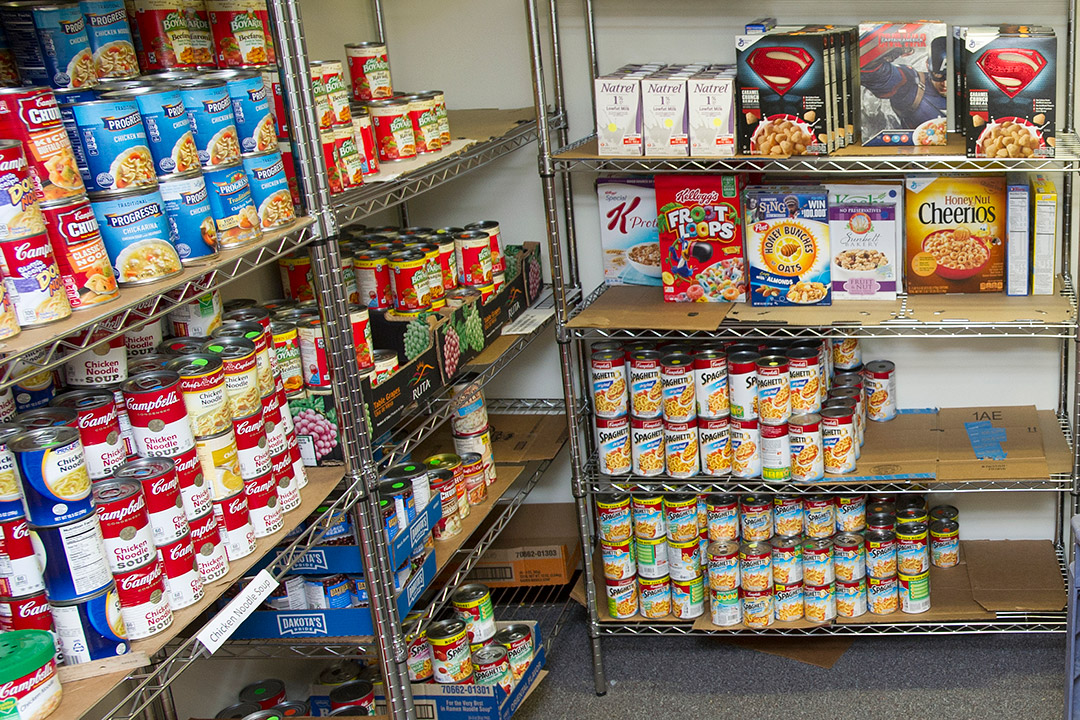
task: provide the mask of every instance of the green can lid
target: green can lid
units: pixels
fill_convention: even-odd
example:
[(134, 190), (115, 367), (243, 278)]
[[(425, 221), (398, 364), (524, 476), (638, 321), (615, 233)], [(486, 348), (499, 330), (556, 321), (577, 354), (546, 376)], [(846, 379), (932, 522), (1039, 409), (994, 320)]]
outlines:
[(56, 649), (52, 637), (48, 632), (40, 630), (19, 630), (0, 633), (0, 684), (7, 683), (35, 672), (55, 657)]

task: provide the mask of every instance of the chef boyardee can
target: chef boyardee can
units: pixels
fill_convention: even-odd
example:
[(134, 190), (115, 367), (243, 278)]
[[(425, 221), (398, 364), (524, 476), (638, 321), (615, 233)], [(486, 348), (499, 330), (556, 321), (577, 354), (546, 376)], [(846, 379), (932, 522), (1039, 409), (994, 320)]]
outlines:
[(479, 645), (493, 638), (496, 632), (493, 609), (490, 592), (486, 586), (478, 583), (464, 585), (450, 597), (457, 616), (467, 622), (470, 645)]
[(155, 188), (144, 188), (120, 195), (93, 200), (92, 205), (109, 257), (112, 262), (117, 280), (121, 286), (143, 284), (160, 280), (178, 274), (182, 269), (168, 222), (161, 193)]
[(50, 527), (33, 527), (32, 531), (37, 540), (35, 546), (43, 549), (45, 559), (43, 574), (47, 593), (52, 602), (61, 602), (77, 600), (94, 595), (111, 584), (112, 576), (105, 553), (99, 521), (95, 514), (66, 524)]
[(78, 134), (72, 140), (80, 145), (85, 163), (80, 169), (86, 189), (96, 198), (98, 193), (113, 194), (137, 187), (157, 185), (156, 172), (138, 106), (133, 100), (111, 99), (79, 103), (70, 106)]
[(224, 248), (238, 247), (257, 241), (261, 236), (259, 213), (253, 198), (248, 178), (240, 162), (236, 161), (205, 170), (204, 174), (210, 205), (217, 229), (220, 246)]
[(90, 480), (77, 430), (70, 427), (47, 427), (16, 434), (7, 444), (14, 454), (23, 486), (23, 500), (28, 519), (33, 527), (54, 526), (93, 516)]
[(49, 603), (55, 632), (58, 638), (65, 664), (71, 665), (109, 658), (127, 653), (129, 649), (125, 624), (122, 617), (118, 594), (111, 582), (109, 587), (89, 597), (75, 601), (64, 602), (54, 601)]
[(176, 239), (176, 251), (184, 265), (195, 265), (211, 261), (218, 252), (218, 234), (209, 199), (206, 184), (201, 172), (197, 168), (188, 173), (175, 175), (161, 180), (160, 188), (167, 218), (171, 230)]
[(275, 149), (253, 155), (245, 155), (242, 159), (243, 168), (249, 180), (250, 188), (257, 211), (262, 230), (265, 231), (292, 223), (296, 217), (281, 154)]

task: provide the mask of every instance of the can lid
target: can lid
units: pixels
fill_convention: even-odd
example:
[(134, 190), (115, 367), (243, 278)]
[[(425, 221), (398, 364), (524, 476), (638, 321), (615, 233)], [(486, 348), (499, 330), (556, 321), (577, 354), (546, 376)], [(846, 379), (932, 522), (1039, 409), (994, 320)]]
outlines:
[(343, 684), (336, 687), (330, 691), (330, 699), (332, 703), (337, 703), (363, 700), (372, 694), (374, 689), (373, 684), (365, 680), (355, 680)]
[(17, 630), (0, 634), (0, 683), (7, 683), (35, 672), (54, 658), (56, 650), (50, 633), (40, 630)]
[(255, 703), (244, 702), (231, 705), (219, 711), (215, 716), (215, 720), (240, 720), (248, 716), (261, 710), (261, 706)]

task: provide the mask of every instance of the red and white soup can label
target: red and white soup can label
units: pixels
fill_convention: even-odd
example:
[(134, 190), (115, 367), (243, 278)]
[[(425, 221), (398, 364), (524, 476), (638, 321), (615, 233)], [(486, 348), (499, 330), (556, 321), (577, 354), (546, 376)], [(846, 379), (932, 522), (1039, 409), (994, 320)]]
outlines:
[(212, 509), (205, 514), (190, 521), (191, 530), (190, 535), (198, 570), (204, 586), (221, 579), (229, 573), (229, 564), (224, 543), (219, 532), (217, 518)]
[(157, 553), (164, 570), (170, 605), (174, 611), (192, 605), (204, 597), (204, 586), (199, 570), (190, 534), (186, 534), (168, 545), (159, 546)]
[(162, 563), (155, 557), (151, 563), (122, 574), (114, 575), (121, 606), (121, 613), (127, 632), (128, 638), (132, 640), (149, 637), (168, 628), (173, 623), (173, 615), (165, 585), (164, 569)]
[(230, 561), (234, 561), (246, 556), (254, 551), (256, 544), (256, 538), (252, 524), (250, 520), (247, 496), (241, 491), (232, 496), (213, 503), (214, 511), (218, 521), (218, 528), (225, 546), (227, 556)]

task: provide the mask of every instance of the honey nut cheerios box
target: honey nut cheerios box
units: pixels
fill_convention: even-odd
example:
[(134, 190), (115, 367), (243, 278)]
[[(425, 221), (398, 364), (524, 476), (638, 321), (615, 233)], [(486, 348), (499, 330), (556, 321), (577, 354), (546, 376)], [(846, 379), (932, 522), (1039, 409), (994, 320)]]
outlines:
[(669, 302), (740, 302), (746, 300), (747, 284), (745, 259), (743, 251), (740, 194), (740, 177), (733, 175), (657, 175), (654, 180), (659, 229), (660, 253), (664, 299)]
[(936, 178), (919, 176), (905, 178), (906, 290), (912, 294), (973, 293), (1001, 293), (1004, 288), (1004, 251), (1006, 194), (1005, 179), (1000, 176), (944, 176)]
[(747, 254), (750, 271), (751, 301), (753, 306), (831, 305), (830, 239), (827, 191), (823, 187), (806, 186), (802, 187), (769, 187), (747, 188), (744, 214)]

